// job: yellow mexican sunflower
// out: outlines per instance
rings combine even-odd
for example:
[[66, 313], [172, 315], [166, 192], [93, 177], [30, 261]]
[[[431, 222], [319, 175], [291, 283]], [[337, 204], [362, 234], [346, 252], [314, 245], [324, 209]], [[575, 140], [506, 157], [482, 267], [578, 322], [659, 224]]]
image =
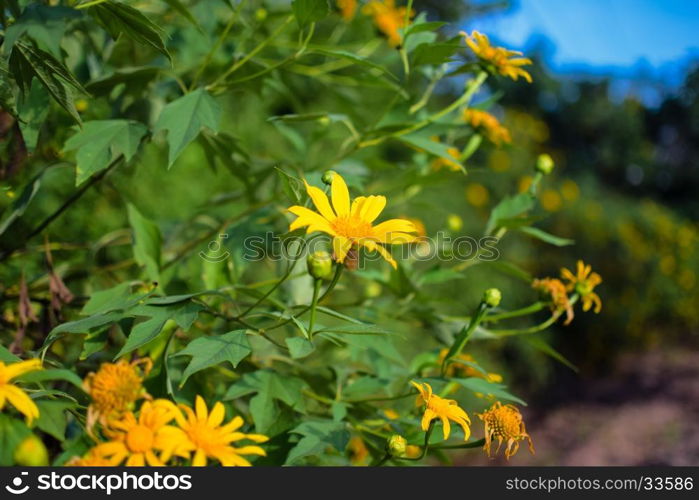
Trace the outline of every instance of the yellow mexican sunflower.
[[341, 175], [335, 174], [331, 184], [332, 207], [325, 193], [320, 189], [305, 183], [307, 192], [318, 212], [313, 211], [303, 206], [292, 206], [288, 210], [298, 218], [290, 224], [290, 231], [307, 226], [307, 233], [318, 231], [329, 234], [333, 239], [334, 260], [343, 263], [350, 250], [362, 245], [370, 251], [376, 251], [396, 269], [398, 265], [383, 245], [390, 244], [403, 244], [415, 241], [416, 237], [408, 233], [415, 232], [414, 223], [404, 219], [392, 219], [374, 226], [373, 223], [386, 206], [386, 198], [382, 196], [360, 196], [351, 202], [347, 186]]
[[4, 407], [7, 401], [26, 417], [27, 424], [31, 424], [34, 419], [39, 417], [39, 410], [37, 406], [24, 390], [21, 389], [11, 382], [13, 379], [26, 373], [42, 369], [41, 362], [38, 358], [24, 361], [20, 361], [8, 364], [0, 361], [0, 412]]
[[465, 109], [462, 116], [464, 121], [483, 135], [494, 144], [498, 146], [511, 143], [511, 136], [508, 129], [502, 125], [496, 117], [486, 111], [475, 109]]
[[349, 21], [353, 19], [355, 15], [357, 8], [357, 0], [337, 0], [336, 4], [340, 10], [341, 15], [344, 20]]
[[243, 424], [243, 419], [238, 415], [229, 422], [222, 426], [225, 416], [225, 410], [222, 403], [217, 402], [209, 412], [206, 404], [201, 396], [197, 396], [195, 402], [195, 411], [185, 405], [179, 405], [182, 411], [178, 411], [175, 416], [178, 425], [185, 432], [187, 443], [182, 449], [193, 453], [192, 466], [205, 466], [208, 458], [216, 459], [224, 466], [251, 466], [250, 462], [241, 455], [253, 455], [266, 456], [265, 452], [261, 447], [252, 445], [235, 447], [230, 444], [244, 439], [258, 443], [266, 442], [269, 438], [260, 434], [246, 434], [238, 431]]
[[137, 418], [133, 412], [127, 412], [118, 420], [109, 420], [103, 432], [111, 440], [97, 445], [90, 452], [91, 456], [107, 459], [112, 466], [120, 465], [125, 461], [125, 466], [164, 466], [173, 455], [186, 457], [187, 436], [182, 430], [170, 424], [178, 413], [176, 406], [168, 400], [159, 399], [154, 401], [145, 401], [141, 407]]
[[552, 278], [545, 278], [541, 279], [535, 279], [532, 283], [532, 287], [544, 295], [551, 303], [551, 310], [556, 313], [566, 312], [566, 318], [564, 325], [570, 324], [574, 317], [574, 312], [567, 293], [566, 287], [560, 279]]
[[530, 83], [532, 82], [531, 75], [525, 70], [521, 68], [521, 66], [533, 64], [529, 58], [519, 57], [523, 53], [500, 47], [495, 47], [491, 45], [487, 36], [479, 32], [474, 30], [470, 36], [464, 32], [461, 33], [464, 37], [467, 44], [484, 65], [491, 71], [510, 78], [516, 80], [521, 76]]
[[[477, 365], [477, 361], [471, 355], [464, 353], [460, 353], [454, 360], [447, 368], [446, 375], [450, 377], [474, 377], [483, 379], [489, 382], [496, 383], [502, 382], [502, 376], [496, 373], [486, 373], [466, 363], [474, 364]], [[445, 348], [440, 350], [439, 357], [437, 362], [441, 366], [448, 353], [449, 349]]]
[[443, 426], [443, 436], [445, 440], [449, 437], [451, 428], [450, 423], [450, 419], [462, 427], [464, 434], [464, 440], [468, 440], [470, 433], [470, 419], [464, 410], [458, 406], [457, 401], [445, 399], [433, 394], [431, 386], [427, 383], [421, 384], [411, 381], [411, 384], [418, 389], [419, 393], [416, 403], [418, 406], [424, 404], [425, 408], [424, 414], [421, 423], [422, 430], [427, 431], [432, 420], [439, 418]]
[[[407, 12], [406, 7], [395, 7], [395, 0], [371, 0], [361, 9], [364, 14], [372, 17], [377, 27], [388, 39], [389, 44], [393, 46], [399, 46], [402, 40], [398, 29], [406, 27]], [[409, 17], [412, 18], [414, 14], [411, 10]]]
[[98, 421], [104, 425], [109, 418], [117, 418], [132, 407], [134, 402], [143, 397], [149, 397], [142, 386], [142, 381], [149, 372], [152, 366], [152, 361], [147, 357], [130, 363], [123, 359], [115, 363], [103, 363], [97, 372], [88, 374], [83, 383], [85, 391], [90, 395], [92, 401], [88, 408], [87, 419], [87, 427], [89, 431]]
[[484, 423], [485, 444], [484, 449], [490, 458], [491, 452], [491, 446], [494, 439], [498, 439], [498, 447], [495, 453], [497, 454], [503, 441], [506, 442], [505, 458], [508, 459], [516, 454], [519, 448], [519, 442], [524, 439], [528, 439], [529, 449], [533, 455], [535, 452], [531, 438], [527, 432], [525, 426], [522, 416], [518, 409], [512, 405], [503, 405], [498, 401], [493, 404], [491, 408], [482, 413], [477, 415]]
[[561, 277], [569, 282], [566, 286], [567, 291], [574, 291], [580, 295], [583, 306], [583, 311], [589, 311], [594, 304], [594, 313], [600, 313], [602, 305], [600, 297], [593, 291], [595, 287], [601, 283], [602, 279], [600, 275], [592, 270], [590, 265], [585, 265], [582, 260], [577, 260], [577, 272], [575, 275], [569, 270], [565, 268], [561, 268]]

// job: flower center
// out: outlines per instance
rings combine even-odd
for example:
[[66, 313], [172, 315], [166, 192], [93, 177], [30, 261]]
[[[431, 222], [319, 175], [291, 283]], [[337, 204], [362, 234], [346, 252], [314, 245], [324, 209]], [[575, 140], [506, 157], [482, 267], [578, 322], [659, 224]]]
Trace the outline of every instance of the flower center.
[[332, 227], [338, 235], [351, 239], [372, 238], [372, 228], [371, 224], [354, 217], [348, 216], [343, 216], [335, 219], [332, 223]]
[[127, 431], [126, 440], [126, 444], [130, 451], [136, 453], [142, 453], [151, 449], [153, 444], [154, 438], [152, 430], [145, 426], [141, 425], [137, 425]]
[[447, 413], [449, 405], [448, 400], [433, 395], [427, 403], [427, 407], [436, 413], [436, 414], [441, 416]]

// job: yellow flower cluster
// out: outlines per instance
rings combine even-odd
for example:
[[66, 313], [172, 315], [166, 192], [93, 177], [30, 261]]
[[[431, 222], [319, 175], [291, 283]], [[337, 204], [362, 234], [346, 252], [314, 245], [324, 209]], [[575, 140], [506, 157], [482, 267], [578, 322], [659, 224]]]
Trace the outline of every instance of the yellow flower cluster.
[[407, 25], [407, 19], [414, 17], [414, 12], [408, 13], [406, 7], [396, 7], [395, 0], [370, 0], [362, 9], [362, 13], [372, 17], [377, 27], [387, 38], [390, 45], [395, 46], [399, 46], [402, 40], [399, 30]]
[[196, 397], [194, 409], [184, 404], [177, 405], [166, 399], [145, 400], [138, 411], [134, 411], [134, 402], [141, 397], [148, 397], [141, 385], [144, 375], [137, 372], [137, 366], [144, 365], [150, 370], [151, 360], [142, 360], [132, 363], [121, 361], [114, 363], [104, 363], [96, 373], [89, 374], [84, 383], [92, 399], [93, 414], [102, 426], [102, 434], [106, 439], [96, 444], [82, 457], [74, 457], [68, 464], [79, 466], [114, 466], [124, 464], [128, 466], [162, 466], [176, 458], [180, 464], [189, 462], [193, 466], [205, 466], [210, 459], [217, 461], [224, 466], [250, 466], [251, 464], [243, 455], [265, 456], [265, 451], [257, 445], [232, 446], [234, 442], [245, 440], [260, 443], [267, 441], [269, 437], [259, 434], [247, 434], [239, 431], [245, 421], [238, 415], [224, 425], [225, 409], [221, 402], [216, 402], [210, 412], [201, 396]]
[[25, 416], [27, 422], [30, 426], [34, 419], [39, 418], [39, 410], [37, 406], [27, 393], [12, 382], [16, 378], [24, 374], [34, 371], [43, 369], [42, 368], [40, 359], [31, 359], [26, 361], [20, 361], [8, 364], [0, 361], [0, 412], [4, 409], [6, 402], [9, 403]]
[[463, 120], [477, 131], [482, 134], [494, 144], [498, 146], [511, 143], [511, 136], [509, 130], [501, 124], [495, 116], [485, 111], [476, 109], [465, 109], [462, 116]]
[[494, 73], [497, 73], [516, 81], [520, 76], [531, 83], [532, 79], [530, 74], [525, 70], [521, 68], [521, 66], [533, 64], [531, 60], [527, 58], [521, 57], [522, 53], [501, 47], [495, 47], [491, 45], [487, 36], [475, 30], [469, 35], [464, 32], [460, 33], [464, 36], [467, 44], [487, 69]]

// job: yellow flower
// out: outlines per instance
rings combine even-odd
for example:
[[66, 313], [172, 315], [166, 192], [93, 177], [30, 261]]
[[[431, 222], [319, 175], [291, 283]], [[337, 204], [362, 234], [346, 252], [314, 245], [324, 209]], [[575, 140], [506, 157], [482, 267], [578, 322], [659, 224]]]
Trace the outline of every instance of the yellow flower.
[[125, 466], [163, 466], [174, 455], [186, 457], [185, 447], [188, 439], [182, 430], [169, 424], [176, 416], [178, 412], [174, 404], [167, 400], [144, 401], [137, 418], [133, 412], [127, 412], [118, 420], [109, 420], [104, 431], [110, 441], [96, 445], [90, 452], [90, 456], [96, 460], [100, 458], [107, 459], [111, 466], [121, 465], [125, 460]]
[[541, 196], [541, 205], [546, 211], [553, 212], [557, 211], [561, 209], [563, 203], [560, 195], [555, 190], [551, 189], [546, 189]]
[[600, 313], [602, 305], [600, 297], [593, 291], [595, 287], [601, 283], [602, 279], [600, 275], [592, 270], [590, 265], [585, 265], [582, 260], [578, 260], [577, 265], [577, 272], [575, 275], [566, 268], [561, 268], [561, 277], [569, 282], [566, 286], [567, 291], [574, 291], [580, 295], [583, 306], [583, 311], [587, 311], [591, 309], [594, 304], [594, 313]]
[[25, 416], [28, 424], [31, 424], [34, 419], [39, 417], [39, 409], [30, 397], [21, 389], [10, 381], [15, 378], [29, 372], [42, 369], [40, 359], [31, 359], [8, 364], [0, 361], [0, 411], [4, 408], [6, 402], [10, 403], [21, 413]]
[[341, 15], [344, 20], [349, 21], [353, 19], [355, 15], [357, 8], [357, 0], [337, 0], [337, 5], [341, 12]]
[[420, 456], [422, 451], [420, 447], [416, 445], [407, 445], [406, 450], [405, 456], [408, 458], [416, 458]]
[[395, 7], [395, 0], [370, 0], [362, 9], [363, 14], [373, 17], [374, 22], [379, 30], [387, 37], [390, 45], [395, 46], [399, 46], [401, 42], [401, 37], [399, 30], [407, 25], [406, 20], [413, 17], [414, 13], [411, 11], [408, 16], [406, 7]]
[[468, 440], [470, 433], [470, 419], [464, 410], [458, 406], [457, 402], [453, 400], [444, 399], [434, 394], [430, 385], [426, 383], [422, 384], [411, 381], [412, 385], [417, 388], [420, 394], [417, 400], [417, 405], [424, 404], [425, 409], [421, 424], [422, 430], [427, 431], [432, 420], [439, 418], [443, 425], [443, 436], [446, 441], [450, 434], [450, 419], [461, 426], [464, 432], [464, 440]]
[[343, 178], [337, 173], [333, 178], [331, 186], [332, 207], [325, 193], [320, 189], [305, 183], [307, 192], [318, 212], [313, 211], [303, 206], [292, 206], [287, 210], [299, 217], [289, 225], [291, 231], [301, 227], [307, 227], [307, 233], [318, 231], [328, 233], [333, 239], [334, 260], [342, 263], [350, 250], [361, 245], [372, 251], [376, 251], [396, 269], [397, 264], [383, 245], [388, 244], [403, 244], [415, 241], [416, 237], [408, 233], [416, 231], [413, 223], [404, 219], [392, 219], [373, 226], [372, 224], [386, 206], [386, 198], [382, 196], [360, 196], [350, 203], [349, 191]]
[[97, 372], [88, 374], [83, 383], [85, 391], [90, 395], [92, 402], [88, 408], [87, 419], [87, 429], [91, 429], [97, 421], [105, 425], [108, 419], [119, 418], [123, 413], [132, 408], [134, 402], [143, 397], [149, 397], [141, 385], [143, 380], [152, 367], [152, 361], [147, 357], [130, 363], [123, 359], [115, 363], [103, 363]]
[[555, 278], [544, 278], [542, 279], [535, 279], [532, 283], [532, 287], [545, 295], [551, 302], [551, 309], [555, 312], [566, 312], [566, 320], [563, 324], [568, 325], [574, 319], [574, 313], [567, 294], [567, 290], [563, 282]]
[[111, 462], [108, 458], [95, 454], [92, 450], [86, 454], [82, 457], [74, 457], [67, 461], [65, 465], [67, 466], [90, 467], [111, 466]]
[[484, 412], [476, 415], [484, 422], [485, 445], [484, 449], [489, 457], [491, 453], [491, 445], [494, 438], [498, 439], [498, 447], [495, 453], [497, 454], [503, 441], [506, 441], [505, 458], [508, 459], [516, 454], [519, 448], [519, 441], [527, 438], [529, 445], [529, 450], [533, 455], [535, 452], [531, 438], [527, 432], [525, 426], [522, 416], [518, 409], [512, 405], [503, 405], [498, 401], [493, 404], [491, 408]]
[[470, 183], [466, 188], [466, 198], [468, 202], [472, 205], [476, 207], [483, 207], [488, 203], [489, 199], [489, 194], [488, 189], [484, 186], [480, 184], [476, 183]]
[[533, 64], [531, 60], [527, 58], [513, 56], [521, 56], [522, 52], [510, 50], [502, 47], [493, 47], [486, 35], [474, 30], [470, 36], [464, 32], [461, 33], [465, 38], [467, 44], [475, 54], [491, 71], [516, 80], [521, 76], [530, 83], [532, 82], [531, 75], [525, 70], [521, 68], [521, 66]]
[[216, 402], [210, 413], [203, 398], [197, 394], [194, 410], [185, 405], [180, 405], [181, 410], [175, 414], [176, 421], [186, 435], [187, 444], [181, 449], [194, 452], [192, 466], [205, 466], [208, 458], [216, 459], [224, 466], [251, 466], [250, 462], [240, 455], [253, 455], [266, 456], [265, 450], [258, 446], [244, 446], [236, 448], [230, 444], [244, 439], [259, 443], [267, 442], [269, 437], [259, 434], [247, 434], [237, 431], [244, 423], [240, 416], [235, 417], [225, 425], [221, 425], [225, 417], [225, 410], [222, 402]]
[[463, 120], [472, 127], [482, 133], [494, 144], [498, 146], [511, 143], [511, 136], [509, 130], [501, 124], [495, 116], [486, 111], [475, 109], [465, 109], [462, 116]]
[[390, 420], [396, 420], [400, 418], [400, 416], [398, 412], [393, 409], [389, 408], [383, 410], [384, 416]]
[[[446, 168], [452, 171], [458, 172], [462, 171], [462, 166], [456, 161], [441, 157], [440, 157], [433, 160], [431, 164], [431, 168], [436, 171]], [[447, 151], [450, 156], [456, 160], [458, 160], [461, 154], [460, 150], [454, 147], [448, 147]]]
[[366, 464], [366, 460], [369, 455], [369, 451], [364, 441], [361, 437], [357, 436], [353, 436], [350, 440], [348, 444], [348, 449], [350, 453], [350, 461], [352, 465], [357, 466], [361, 466]]
[[[465, 363], [477, 364], [477, 362], [470, 354], [462, 353], [454, 359], [457, 361], [465, 362], [463, 363], [455, 362], [450, 364], [447, 369], [446, 375], [450, 377], [473, 377], [480, 378], [493, 383], [498, 383], [502, 381], [502, 376], [496, 373], [486, 373], [476, 368]], [[441, 366], [449, 350], [445, 348], [440, 350], [437, 363]]]

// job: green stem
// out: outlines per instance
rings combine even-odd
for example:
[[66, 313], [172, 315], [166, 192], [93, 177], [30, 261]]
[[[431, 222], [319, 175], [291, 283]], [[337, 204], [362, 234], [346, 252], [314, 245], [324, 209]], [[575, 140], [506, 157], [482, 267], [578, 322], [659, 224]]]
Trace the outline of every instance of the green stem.
[[453, 358], [459, 356], [467, 343], [471, 335], [483, 318], [488, 308], [485, 302], [481, 301], [476, 312], [472, 317], [470, 322], [467, 327], [464, 328], [452, 345], [447, 354], [442, 364], [441, 371], [443, 376], [445, 374], [447, 369]]
[[237, 316], [240, 317], [244, 317], [250, 312], [258, 306], [270, 296], [282, 283], [288, 279], [296, 264], [298, 260], [293, 260], [290, 264], [285, 273], [266, 293], [244, 311]]
[[423, 448], [420, 456], [414, 458], [402, 457], [391, 457], [396, 460], [413, 461], [419, 461], [423, 459], [426, 455], [429, 449], [429, 443], [432, 432], [434, 428], [435, 422], [436, 421], [432, 420], [429, 425], [428, 430], [426, 431]]
[[[542, 323], [528, 328], [520, 329], [489, 330], [489, 332], [501, 337], [513, 336], [523, 334], [532, 334], [544, 330], [555, 323], [565, 311], [563, 309], [558, 311], [554, 312], [550, 318]], [[570, 302], [571, 307], [576, 303], [579, 297], [576, 294], [571, 297]]]
[[541, 310], [547, 305], [543, 302], [537, 302], [526, 307], [511, 311], [495, 314], [489, 315], [482, 320], [482, 322], [496, 322], [505, 319], [527, 315]]
[[482, 447], [485, 443], [485, 439], [481, 439], [479, 440], [470, 442], [457, 445], [438, 445], [432, 446], [432, 450], [441, 449], [445, 450], [448, 449], [464, 449], [477, 448]]
[[316, 308], [319, 294], [322, 283], [322, 279], [315, 279], [312, 300], [310, 308], [310, 315], [308, 331], [309, 341], [313, 336], [313, 330], [315, 322], [316, 312]]

